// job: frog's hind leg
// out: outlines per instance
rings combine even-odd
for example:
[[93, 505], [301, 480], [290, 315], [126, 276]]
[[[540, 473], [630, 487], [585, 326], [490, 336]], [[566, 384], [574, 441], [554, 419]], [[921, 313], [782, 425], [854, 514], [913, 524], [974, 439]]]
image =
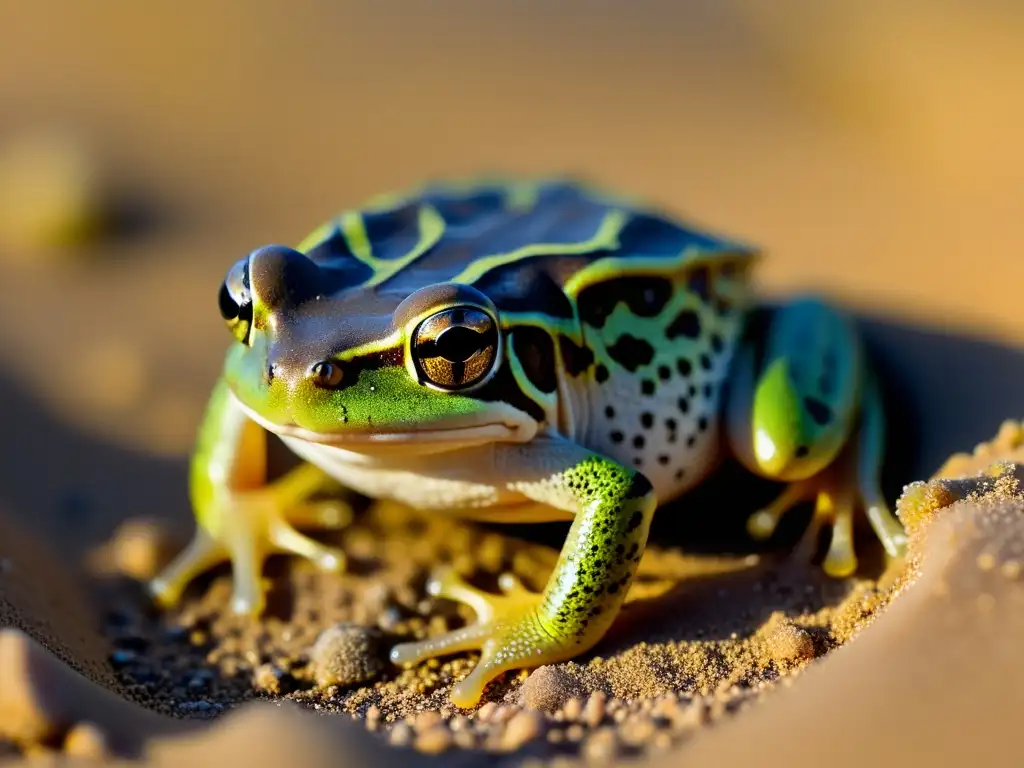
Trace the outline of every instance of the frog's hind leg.
[[879, 480], [884, 448], [884, 410], [877, 382], [850, 321], [829, 306], [814, 299], [804, 299], [776, 310], [762, 336], [747, 342], [736, 355], [727, 408], [728, 433], [733, 452], [742, 463], [758, 475], [788, 483], [778, 498], [748, 518], [748, 532], [757, 539], [770, 538], [784, 514], [803, 501], [816, 501], [810, 541], [820, 524], [831, 523], [833, 535], [822, 568], [832, 576], [846, 576], [856, 570], [857, 560], [853, 548], [853, 523], [855, 510], [861, 506], [889, 556], [899, 556], [905, 544], [905, 533], [882, 497]]

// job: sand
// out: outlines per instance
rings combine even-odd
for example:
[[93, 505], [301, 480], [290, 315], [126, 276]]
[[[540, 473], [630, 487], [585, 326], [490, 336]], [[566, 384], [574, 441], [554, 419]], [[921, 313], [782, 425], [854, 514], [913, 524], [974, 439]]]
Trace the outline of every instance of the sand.
[[[993, 6], [977, 14], [951, 3], [885, 12], [826, 3], [770, 19], [739, 0], [712, 11], [654, 2], [600, 16], [574, 2], [557, 11], [532, 2], [492, 17], [454, 3], [449, 15], [392, 3], [295, 4], [286, 15], [272, 3], [223, 4], [198, 20], [167, 3], [115, 4], [97, 15], [46, 2], [4, 10], [0, 44], [0, 191], [21, 189], [28, 173], [37, 205], [0, 210], [0, 327], [3, 459], [0, 463], [0, 763], [43, 755], [171, 765], [222, 755], [256, 764], [552, 765], [636, 760], [648, 764], [761, 764], [914, 765], [1015, 764], [1020, 690], [1022, 499], [1013, 482], [982, 473], [998, 458], [1024, 463], [1020, 428], [999, 423], [1020, 416], [1019, 287], [1023, 278], [1012, 192], [1024, 177], [1013, 143], [1022, 122], [1006, 93], [1023, 67], [1019, 13]], [[768, 246], [760, 281], [766, 296], [824, 287], [857, 313], [884, 374], [892, 414], [887, 489], [893, 502], [915, 480], [898, 509], [914, 530], [909, 558], [887, 565], [865, 535], [861, 570], [852, 580], [828, 580], [798, 548], [799, 514], [766, 546], [743, 536], [743, 516], [773, 491], [730, 467], [700, 491], [659, 511], [641, 573], [620, 619], [595, 650], [571, 662], [504, 677], [474, 711], [456, 711], [446, 693], [475, 659], [471, 654], [397, 671], [385, 661], [390, 643], [455, 627], [471, 615], [424, 592], [427, 571], [443, 561], [489, 589], [504, 568], [538, 588], [554, 560], [565, 526], [478, 526], [422, 516], [392, 504], [360, 505], [349, 527], [322, 535], [347, 550], [350, 571], [329, 577], [287, 558], [268, 563], [269, 610], [259, 624], [226, 613], [231, 580], [223, 567], [196, 582], [174, 611], [156, 612], [140, 586], [191, 533], [185, 466], [198, 417], [228, 339], [213, 308], [213, 290], [231, 260], [263, 241], [294, 241], [339, 206], [430, 176], [496, 168], [525, 172], [577, 170]], [[28, 164], [2, 162], [56, 127], [61, 138]]]

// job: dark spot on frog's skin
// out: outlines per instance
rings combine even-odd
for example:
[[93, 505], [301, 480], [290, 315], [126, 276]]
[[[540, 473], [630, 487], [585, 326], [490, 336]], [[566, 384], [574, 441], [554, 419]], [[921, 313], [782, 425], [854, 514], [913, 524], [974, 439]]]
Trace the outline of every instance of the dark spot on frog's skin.
[[654, 349], [646, 340], [638, 338], [626, 333], [621, 336], [613, 345], [607, 348], [608, 353], [617, 363], [630, 372], [634, 372], [641, 366], [648, 365], [654, 357]]
[[682, 336], [693, 339], [697, 338], [700, 334], [701, 328], [700, 318], [695, 310], [687, 309], [680, 312], [667, 328], [666, 333], [667, 338], [674, 339]]
[[578, 376], [587, 370], [594, 362], [594, 353], [589, 347], [578, 345], [566, 336], [559, 334], [559, 349], [561, 353], [564, 367], [567, 373], [572, 376]]
[[659, 365], [657, 371], [659, 378], [663, 381], [668, 380], [671, 375], [671, 371], [669, 367], [665, 365]]
[[676, 365], [677, 369], [680, 375], [685, 377], [690, 375], [692, 371], [692, 363], [687, 358], [678, 358]]
[[674, 477], [676, 481], [680, 481], [685, 475], [685, 470], [681, 468], [675, 471]]
[[688, 387], [688, 394], [690, 397], [694, 397], [697, 393], [697, 389], [696, 385], [692, 384]]
[[710, 297], [709, 289], [710, 279], [710, 273], [708, 267], [704, 266], [693, 270], [688, 285], [690, 291], [698, 296], [706, 304]]
[[713, 391], [713, 386], [709, 383], [704, 385], [703, 389], [703, 393], [706, 398], [711, 398]]
[[794, 454], [796, 458], [804, 458], [809, 455], [809, 450], [808, 446], [802, 445], [795, 450]]
[[608, 380], [609, 376], [609, 372], [607, 367], [603, 364], [598, 364], [595, 369], [595, 379], [597, 383], [603, 383]]
[[624, 438], [624, 434], [620, 431], [616, 430], [611, 432], [609, 436], [611, 441], [615, 444], [619, 444], [623, 442]]
[[819, 388], [823, 396], [827, 398], [835, 394], [836, 388], [838, 369], [838, 363], [836, 355], [833, 350], [829, 350], [824, 355], [822, 361], [822, 370], [819, 379]]
[[615, 411], [613, 406], [609, 405], [605, 407], [605, 416], [609, 419], [613, 419], [615, 416]]
[[675, 432], [678, 427], [677, 421], [673, 418], [670, 417], [665, 420], [665, 426], [669, 432]]
[[823, 396], [827, 398], [835, 395], [835, 381], [826, 373], [823, 371], [819, 378], [818, 383], [819, 390]]
[[709, 423], [707, 416], [701, 416], [698, 420], [697, 427], [699, 432], [704, 432], [708, 429]]
[[641, 393], [646, 396], [651, 396], [655, 394], [656, 386], [654, 381], [649, 379], [644, 379], [641, 383]]
[[631, 532], [641, 525], [643, 518], [643, 514], [638, 511], [634, 512], [627, 524], [626, 533]]
[[721, 337], [717, 334], [712, 334], [710, 338], [710, 345], [712, 349], [715, 353], [720, 353], [724, 348], [724, 343]]
[[639, 450], [644, 448], [645, 443], [645, 439], [643, 435], [636, 435], [633, 439], [633, 446]]
[[712, 366], [712, 361], [710, 357], [706, 354], [702, 354], [699, 361], [702, 369], [706, 371], [710, 370]]
[[690, 406], [689, 400], [685, 397], [679, 397], [677, 401], [677, 406], [681, 413], [685, 414], [689, 412]]
[[632, 462], [635, 467], [639, 468], [643, 466], [643, 461], [642, 457], [635, 457]]
[[690, 435], [687, 439], [686, 443], [688, 448], [692, 448], [695, 444], [697, 439], [696, 435]]
[[665, 467], [670, 461], [670, 456], [666, 454], [662, 454], [658, 456], [658, 463]]
[[[574, 318], [573, 306], [561, 286], [548, 274], [541, 270], [524, 270], [522, 264], [515, 262], [489, 270], [473, 285], [486, 295], [496, 297], [496, 304], [499, 312], [541, 312], [546, 315], [568, 320]], [[471, 253], [467, 253], [467, 260], [473, 257]]]
[[530, 326], [515, 327], [511, 335], [512, 347], [527, 377], [538, 390], [547, 394], [554, 392], [557, 386], [555, 368], [554, 347], [550, 336], [541, 329]]
[[672, 294], [672, 284], [667, 278], [653, 277], [622, 277], [591, 285], [583, 289], [577, 297], [577, 305], [582, 322], [601, 329], [619, 302], [625, 303], [631, 312], [640, 317], [656, 317], [664, 308]]
[[645, 429], [650, 429], [653, 425], [654, 417], [651, 412], [645, 412], [641, 414], [640, 420], [642, 425]]
[[825, 426], [832, 420], [832, 412], [828, 405], [822, 401], [814, 397], [806, 396], [804, 399], [804, 406], [811, 417], [819, 426]]

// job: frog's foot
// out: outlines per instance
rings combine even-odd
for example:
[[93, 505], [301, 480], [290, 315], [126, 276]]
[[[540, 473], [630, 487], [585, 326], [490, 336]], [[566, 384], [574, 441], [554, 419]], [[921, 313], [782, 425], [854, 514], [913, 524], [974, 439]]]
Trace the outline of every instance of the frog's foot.
[[261, 572], [265, 556], [274, 553], [294, 554], [307, 558], [323, 571], [338, 571], [344, 568], [346, 558], [340, 550], [324, 545], [298, 532], [294, 525], [336, 528], [345, 525], [352, 516], [347, 504], [338, 500], [311, 501], [307, 498], [322, 486], [322, 479], [311, 466], [301, 466], [277, 481], [255, 490], [239, 491], [220, 491], [201, 511], [200, 522], [190, 545], [147, 586], [158, 603], [166, 607], [176, 604], [187, 585], [201, 573], [225, 560], [231, 561], [234, 583], [232, 607], [236, 613], [254, 615], [261, 613], [265, 603]]
[[434, 638], [399, 644], [392, 649], [390, 657], [394, 664], [413, 664], [435, 657], [471, 650], [480, 650], [482, 656], [473, 671], [453, 687], [450, 699], [459, 707], [472, 707], [479, 701], [487, 684], [505, 671], [522, 667], [532, 667], [563, 660], [578, 654], [581, 650], [568, 633], [563, 636], [557, 627], [547, 626], [542, 622], [538, 609], [543, 596], [525, 588], [516, 576], [507, 572], [499, 578], [500, 595], [486, 593], [468, 584], [451, 568], [437, 571], [426, 587], [430, 594], [463, 603], [471, 607], [477, 615], [477, 622]]
[[823, 570], [830, 576], [840, 578], [848, 576], [856, 571], [858, 563], [853, 544], [854, 514], [858, 506], [863, 507], [868, 520], [889, 557], [898, 557], [903, 553], [906, 543], [905, 531], [880, 494], [869, 484], [861, 483], [859, 490], [856, 479], [846, 468], [851, 467], [848, 462], [838, 461], [835, 465], [810, 478], [790, 483], [772, 503], [755, 513], [748, 519], [747, 528], [751, 536], [758, 539], [767, 539], [773, 534], [782, 516], [796, 505], [804, 501], [815, 499], [815, 511], [811, 525], [804, 536], [802, 549], [813, 549], [821, 525], [830, 523], [832, 527], [831, 538], [822, 566]]

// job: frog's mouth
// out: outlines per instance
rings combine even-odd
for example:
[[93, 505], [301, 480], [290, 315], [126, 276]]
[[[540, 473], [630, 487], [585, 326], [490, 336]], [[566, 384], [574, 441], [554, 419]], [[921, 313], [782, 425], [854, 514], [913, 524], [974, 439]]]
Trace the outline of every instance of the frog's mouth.
[[454, 423], [442, 426], [425, 424], [422, 428], [389, 429], [378, 427], [364, 429], [352, 428], [330, 431], [316, 431], [294, 424], [282, 424], [270, 421], [249, 407], [232, 393], [232, 398], [247, 417], [268, 431], [280, 437], [360, 451], [377, 452], [396, 450], [400, 452], [433, 452], [498, 442], [525, 442], [532, 438], [536, 430], [536, 422], [529, 420], [494, 421], [487, 423]]

